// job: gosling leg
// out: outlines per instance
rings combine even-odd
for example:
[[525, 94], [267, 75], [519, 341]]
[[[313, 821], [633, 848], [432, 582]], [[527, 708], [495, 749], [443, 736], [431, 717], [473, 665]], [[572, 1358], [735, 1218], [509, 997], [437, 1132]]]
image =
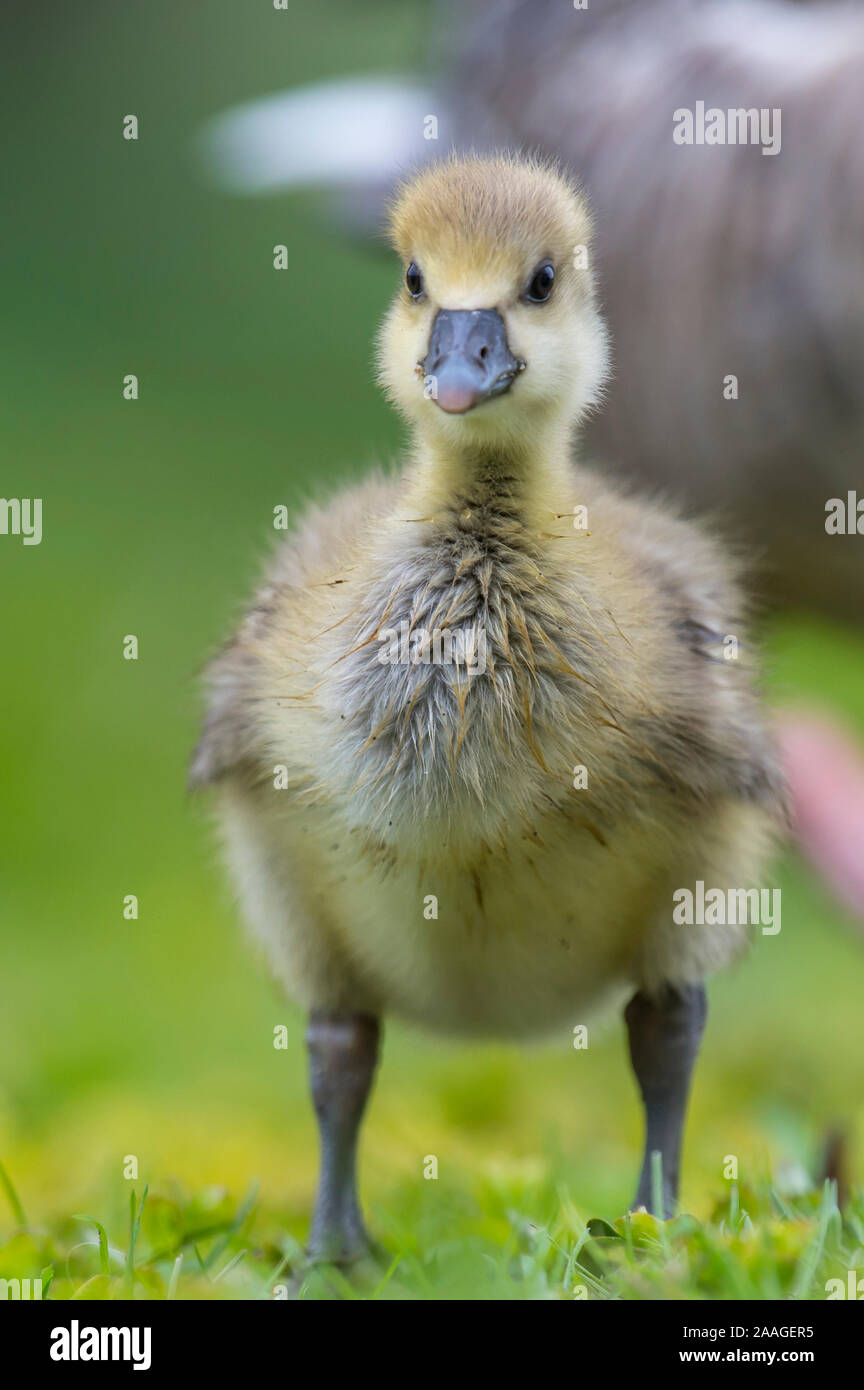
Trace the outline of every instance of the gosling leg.
[[366, 1014], [343, 1015], [312, 1011], [306, 1035], [308, 1053], [311, 1094], [318, 1122], [321, 1151], [320, 1178], [308, 1250], [311, 1260], [346, 1264], [372, 1248], [357, 1202], [356, 1162], [359, 1128], [372, 1084], [378, 1051], [379, 1020]]
[[692, 1070], [698, 1053], [707, 1013], [707, 1002], [704, 986], [700, 985], [666, 985], [658, 995], [636, 992], [625, 1009], [631, 1061], [643, 1099], [646, 1121], [645, 1151], [637, 1193], [632, 1207], [654, 1210], [652, 1183], [652, 1154], [659, 1152], [662, 1163], [663, 1211], [653, 1213], [665, 1219], [673, 1215], [677, 1202], [681, 1144]]

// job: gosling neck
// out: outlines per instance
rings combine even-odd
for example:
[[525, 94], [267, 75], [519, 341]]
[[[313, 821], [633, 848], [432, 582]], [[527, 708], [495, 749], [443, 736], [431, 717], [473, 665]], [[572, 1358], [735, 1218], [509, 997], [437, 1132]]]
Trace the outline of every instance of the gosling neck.
[[406, 502], [416, 515], [432, 519], [466, 507], [486, 509], [518, 518], [528, 530], [548, 531], [551, 518], [572, 507], [572, 450], [575, 431], [573, 425], [560, 419], [539, 425], [530, 438], [510, 436], [502, 439], [474, 437], [456, 441], [441, 434], [429, 435], [416, 430], [406, 482]]

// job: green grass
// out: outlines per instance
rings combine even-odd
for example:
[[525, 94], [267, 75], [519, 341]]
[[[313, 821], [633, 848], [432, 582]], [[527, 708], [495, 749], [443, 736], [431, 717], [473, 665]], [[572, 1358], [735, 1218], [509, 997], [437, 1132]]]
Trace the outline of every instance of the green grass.
[[284, 1232], [284, 1214], [257, 1202], [255, 1187], [239, 1202], [217, 1187], [191, 1195], [172, 1184], [155, 1193], [131, 1191], [127, 1220], [106, 1227], [93, 1217], [60, 1217], [48, 1230], [23, 1224], [0, 1254], [0, 1278], [28, 1278], [41, 1271], [44, 1298], [61, 1300], [272, 1299], [438, 1300], [442, 1299], [733, 1300], [825, 1300], [831, 1278], [847, 1286], [848, 1270], [864, 1270], [864, 1193], [839, 1211], [833, 1184], [797, 1195], [784, 1194], [767, 1181], [748, 1188], [730, 1182], [705, 1221], [684, 1213], [664, 1224], [643, 1211], [608, 1220], [584, 1215], [565, 1186], [549, 1172], [535, 1176], [470, 1180], [463, 1174], [432, 1196], [407, 1183], [390, 1193], [390, 1206], [374, 1213], [384, 1245], [376, 1257], [348, 1271], [328, 1266], [308, 1267], [298, 1242]]

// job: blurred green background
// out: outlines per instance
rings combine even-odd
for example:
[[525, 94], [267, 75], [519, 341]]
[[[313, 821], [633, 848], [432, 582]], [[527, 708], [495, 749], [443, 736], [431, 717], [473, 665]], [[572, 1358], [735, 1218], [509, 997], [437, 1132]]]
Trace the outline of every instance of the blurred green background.
[[[3, 89], [8, 194], [3, 214], [3, 495], [44, 498], [42, 545], [0, 537], [4, 690], [0, 1152], [32, 1221], [88, 1210], [106, 1220], [129, 1202], [122, 1157], [137, 1154], [142, 1184], [221, 1185], [239, 1196], [257, 1176], [265, 1204], [302, 1240], [315, 1184], [316, 1140], [306, 1096], [301, 1017], [281, 999], [241, 936], [203, 804], [185, 797], [185, 766], [200, 714], [196, 672], [247, 595], [272, 534], [272, 511], [397, 454], [400, 430], [374, 387], [370, 342], [395, 280], [388, 257], [325, 233], [314, 196], [231, 199], [200, 177], [192, 145], [199, 126], [222, 107], [257, 95], [330, 75], [417, 68], [424, 51], [424, 6], [411, 0], [300, 5], [283, 14], [262, 3], [16, 3], [6, 5]], [[619, 1215], [635, 1182], [641, 1124], [621, 1027], [615, 1019], [595, 1028], [588, 1053], [573, 1052], [569, 1040], [535, 1049], [448, 1046], [390, 1026], [361, 1162], [371, 1222], [386, 1241], [392, 1205], [445, 1226], [451, 1209], [465, 1230], [495, 1227], [483, 1185], [501, 1178], [531, 1210], [532, 1192], [562, 1181], [582, 1214]], [[807, 870], [790, 859], [780, 866], [784, 929], [711, 987], [713, 1013], [695, 1086], [683, 1183], [683, 1205], [703, 1215], [721, 1190], [723, 1156], [737, 1153], [744, 1175], [808, 1166], [814, 1172], [827, 1126], [849, 1127], [859, 1182], [864, 1121], [864, 945]], [[811, 696], [839, 708], [864, 735], [864, 639], [805, 618], [783, 618], [766, 632], [770, 689], [777, 702]], [[133, 632], [141, 643], [138, 662], [122, 660], [122, 638]], [[272, 247], [288, 244], [290, 271], [272, 270]], [[121, 139], [123, 115], [140, 117], [138, 142]], [[423, 1156], [439, 1156], [439, 1182], [422, 1181]], [[122, 378], [137, 373], [141, 399], [123, 401]], [[140, 919], [123, 920], [123, 896], [139, 895]], [[273, 1050], [273, 1027], [289, 1025], [290, 1050]], [[11, 1228], [11, 1213], [0, 1205], [0, 1236]]]

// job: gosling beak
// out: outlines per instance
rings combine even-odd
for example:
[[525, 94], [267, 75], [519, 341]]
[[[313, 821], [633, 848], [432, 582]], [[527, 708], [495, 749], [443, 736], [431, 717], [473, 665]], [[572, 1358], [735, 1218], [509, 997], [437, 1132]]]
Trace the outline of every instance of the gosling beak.
[[511, 354], [507, 341], [505, 324], [497, 311], [488, 309], [476, 310], [442, 310], [437, 313], [433, 324], [426, 358], [419, 365], [426, 380], [432, 379], [431, 397], [445, 413], [465, 413], [483, 401], [504, 393], [509, 389], [517, 373], [525, 369], [525, 362]]

